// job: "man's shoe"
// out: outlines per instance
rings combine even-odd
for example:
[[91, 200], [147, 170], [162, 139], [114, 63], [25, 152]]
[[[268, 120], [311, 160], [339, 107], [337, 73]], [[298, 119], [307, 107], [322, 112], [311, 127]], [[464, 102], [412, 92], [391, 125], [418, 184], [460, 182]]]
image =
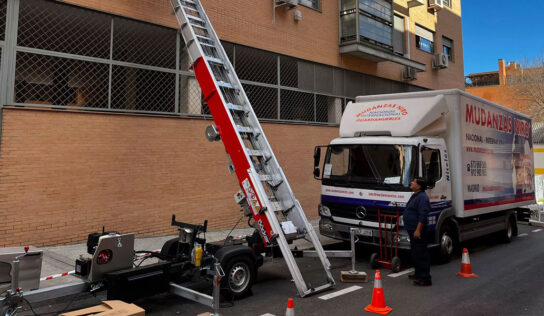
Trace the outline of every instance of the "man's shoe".
[[417, 280], [417, 279], [415, 275], [415, 273], [411, 274], [410, 275], [409, 273], [408, 278], [412, 280]]
[[414, 279], [413, 284], [416, 286], [431, 286], [432, 284], [432, 282], [431, 281], [415, 280]]

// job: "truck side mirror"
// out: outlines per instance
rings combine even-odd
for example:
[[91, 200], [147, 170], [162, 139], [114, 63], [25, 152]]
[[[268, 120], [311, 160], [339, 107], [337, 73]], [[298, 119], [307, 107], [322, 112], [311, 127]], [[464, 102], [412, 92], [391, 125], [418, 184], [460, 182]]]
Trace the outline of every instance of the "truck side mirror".
[[[317, 168], [319, 165], [319, 164], [321, 157], [321, 148], [320, 146], [316, 146], [314, 150], [314, 168]], [[315, 173], [315, 169], [314, 170], [314, 175]]]
[[320, 180], [321, 178], [321, 172], [319, 167], [314, 167], [314, 169], [313, 174], [315, 179]]

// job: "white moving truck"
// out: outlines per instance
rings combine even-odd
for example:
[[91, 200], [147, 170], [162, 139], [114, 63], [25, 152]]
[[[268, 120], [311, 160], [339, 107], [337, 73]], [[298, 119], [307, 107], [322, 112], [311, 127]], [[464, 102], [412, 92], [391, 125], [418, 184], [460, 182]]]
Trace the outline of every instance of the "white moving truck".
[[[335, 139], [327, 146], [317, 146], [314, 155], [314, 176], [322, 182], [320, 210], [320, 234], [338, 239], [348, 240], [350, 227], [358, 228], [360, 242], [374, 244], [379, 243], [377, 207], [384, 214], [395, 214], [398, 206], [401, 215], [405, 205], [412, 193], [408, 183], [416, 176], [424, 177], [429, 183], [428, 193], [431, 204], [427, 228], [435, 234], [430, 246], [438, 246], [441, 261], [448, 261], [461, 241], [497, 232], [508, 242], [517, 234], [516, 208], [535, 203], [534, 187], [531, 119], [527, 116], [459, 90], [443, 90], [358, 97], [347, 105], [340, 124], [340, 137]], [[409, 240], [400, 216], [399, 248], [409, 248]], [[326, 147], [326, 152], [321, 156], [322, 147]]]

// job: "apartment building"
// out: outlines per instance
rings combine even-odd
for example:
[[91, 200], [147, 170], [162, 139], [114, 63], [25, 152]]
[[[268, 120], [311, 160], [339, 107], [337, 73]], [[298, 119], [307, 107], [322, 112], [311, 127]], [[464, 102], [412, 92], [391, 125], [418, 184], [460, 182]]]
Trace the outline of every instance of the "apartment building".
[[[175, 213], [181, 221], [200, 223], [208, 218], [210, 229], [231, 228], [242, 215], [232, 196], [239, 188], [235, 177], [229, 174], [223, 144], [206, 142], [203, 130], [213, 122], [193, 74], [169, 0], [0, 0], [0, 95], [1, 117], [0, 160], [0, 214], [4, 224], [0, 228], [0, 246], [22, 244], [47, 245], [82, 241], [89, 232], [102, 229], [136, 233], [140, 236], [172, 233], [168, 218]], [[338, 135], [338, 125], [345, 104], [359, 95], [464, 87], [460, 0], [201, 0], [232, 62], [275, 153], [308, 217], [316, 218], [321, 186], [312, 177], [313, 146], [325, 144]]]

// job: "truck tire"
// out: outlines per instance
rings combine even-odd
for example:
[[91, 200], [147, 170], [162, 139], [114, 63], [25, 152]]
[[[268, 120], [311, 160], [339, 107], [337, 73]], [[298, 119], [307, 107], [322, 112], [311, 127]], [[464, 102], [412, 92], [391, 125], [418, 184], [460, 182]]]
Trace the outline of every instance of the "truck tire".
[[253, 260], [246, 256], [234, 256], [227, 261], [225, 265], [223, 265], [225, 274], [221, 281], [222, 285], [222, 294], [228, 299], [232, 299], [245, 297], [251, 293], [251, 289], [256, 277], [256, 269]]
[[446, 263], [450, 262], [453, 255], [457, 248], [458, 241], [455, 233], [453, 228], [451, 224], [443, 224], [440, 230], [439, 236], [438, 259], [440, 263]]
[[380, 266], [378, 262], [377, 263], [378, 257], [378, 253], [372, 253], [369, 260], [371, 268], [374, 269], [378, 269]]
[[510, 216], [506, 224], [506, 227], [504, 231], [502, 231], [502, 241], [505, 243], [510, 243], [517, 234], [517, 222], [514, 216]]

